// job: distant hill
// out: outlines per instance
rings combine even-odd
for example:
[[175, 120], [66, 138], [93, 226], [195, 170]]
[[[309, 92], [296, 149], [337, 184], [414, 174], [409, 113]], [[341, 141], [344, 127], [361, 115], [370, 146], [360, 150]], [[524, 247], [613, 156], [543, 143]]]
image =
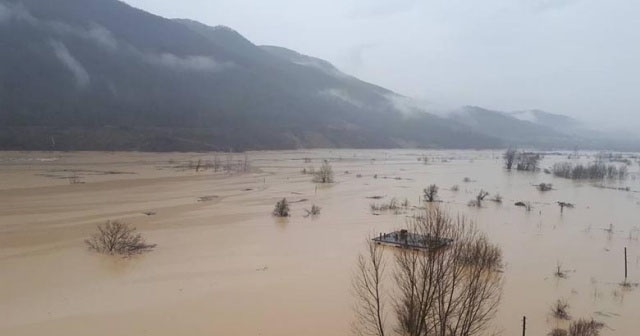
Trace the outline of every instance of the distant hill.
[[532, 122], [532, 123], [559, 131], [564, 132], [571, 132], [584, 127], [584, 125], [579, 121], [570, 117], [538, 110], [528, 110], [524, 111], [511, 112], [510, 115], [520, 120]]
[[527, 146], [550, 147], [568, 141], [573, 142], [569, 136], [559, 131], [537, 123], [532, 121], [519, 119], [508, 113], [494, 111], [473, 106], [466, 106], [451, 114], [451, 119], [463, 124], [478, 132], [498, 137], [503, 139], [512, 146]]
[[566, 116], [537, 110], [506, 112], [490, 110], [475, 106], [466, 106], [449, 113], [449, 119], [465, 125], [478, 133], [499, 138], [505, 143], [512, 147], [533, 147], [541, 149], [568, 149], [621, 150], [636, 151], [640, 150], [640, 139], [632, 137], [606, 133], [589, 128], [577, 120]]
[[[115, 0], [0, 0], [0, 150], [110, 150], [187, 151], [312, 148], [323, 147], [380, 148], [493, 148], [527, 144], [551, 146], [566, 146], [566, 136], [547, 124], [537, 124], [512, 117], [468, 111], [454, 119], [430, 114], [406, 97], [343, 73], [329, 62], [277, 46], [257, 46], [229, 27], [213, 27], [189, 20], [170, 20], [140, 10]], [[499, 125], [516, 128], [501, 130]]]

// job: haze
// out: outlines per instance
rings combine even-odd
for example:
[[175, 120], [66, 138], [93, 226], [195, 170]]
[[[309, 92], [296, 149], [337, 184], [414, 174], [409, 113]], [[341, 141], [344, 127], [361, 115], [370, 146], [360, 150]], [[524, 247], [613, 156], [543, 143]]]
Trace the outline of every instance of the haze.
[[640, 69], [635, 65], [640, 56], [640, 19], [637, 15], [640, 3], [626, 1], [568, 0], [553, 1], [549, 0], [427, 1], [401, 0], [298, 1], [290, 0], [257, 1], [241, 0], [186, 0], [178, 2], [167, 0], [126, 0], [129, 4], [162, 16], [194, 19], [210, 25], [225, 25], [237, 30], [255, 43], [285, 46], [303, 53], [329, 60], [344, 71], [363, 79], [428, 102], [432, 111], [442, 111], [462, 105], [476, 105], [505, 111], [537, 108], [556, 113], [566, 114], [600, 126], [633, 129], [640, 124], [638, 113], [640, 98], [636, 93], [640, 83]]

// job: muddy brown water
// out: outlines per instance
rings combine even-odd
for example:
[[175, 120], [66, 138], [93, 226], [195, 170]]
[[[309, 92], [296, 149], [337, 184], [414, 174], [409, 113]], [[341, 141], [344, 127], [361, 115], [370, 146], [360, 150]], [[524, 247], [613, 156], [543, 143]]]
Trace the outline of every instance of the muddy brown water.
[[[405, 199], [416, 205], [424, 187], [437, 183], [444, 206], [473, 220], [504, 250], [506, 282], [502, 302], [493, 330], [508, 336], [520, 333], [522, 315], [528, 317], [528, 335], [544, 335], [553, 327], [568, 325], [550, 317], [550, 306], [558, 299], [567, 299], [572, 317], [594, 318], [607, 324], [602, 335], [636, 335], [640, 326], [640, 288], [625, 289], [619, 286], [624, 277], [623, 248], [628, 247], [629, 282], [640, 283], [640, 187], [637, 163], [630, 168], [631, 178], [612, 187], [630, 187], [631, 191], [596, 188], [593, 183], [564, 180], [540, 173], [505, 172], [498, 151], [338, 150], [251, 152], [252, 173], [231, 174], [176, 168], [180, 163], [212, 158], [213, 154], [83, 153], [0, 152], [0, 335], [349, 335], [353, 301], [349, 285], [357, 255], [364, 249], [367, 236], [402, 228], [407, 216], [384, 213], [375, 217], [369, 210], [370, 196]], [[128, 259], [99, 256], [86, 250], [83, 242], [101, 222], [120, 218], [136, 226], [157, 248], [150, 253]], [[330, 159], [337, 178], [333, 185], [316, 185], [300, 170], [321, 164], [322, 159]], [[482, 208], [471, 208], [466, 205], [480, 189], [504, 196], [502, 205], [487, 201]], [[277, 219], [270, 215], [275, 202], [284, 197], [293, 202], [291, 218]], [[314, 204], [323, 208], [318, 218], [304, 218], [304, 210]], [[555, 190], [541, 193], [531, 185], [543, 182], [553, 183]], [[567, 156], [548, 155], [541, 165], [546, 168]], [[570, 201], [576, 206], [561, 213], [555, 201]], [[567, 273], [567, 279], [557, 279], [553, 274], [558, 262]], [[517, 201], [531, 202], [534, 208], [529, 212], [513, 204]], [[416, 160], [425, 154], [430, 158], [428, 165]], [[69, 177], [84, 182], [71, 185]], [[459, 184], [459, 192], [449, 190]]]

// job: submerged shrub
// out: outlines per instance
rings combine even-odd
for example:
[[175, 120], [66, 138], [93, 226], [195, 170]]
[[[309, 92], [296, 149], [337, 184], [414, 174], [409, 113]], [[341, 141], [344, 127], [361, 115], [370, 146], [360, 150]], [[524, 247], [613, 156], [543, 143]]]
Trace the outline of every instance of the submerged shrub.
[[549, 183], [541, 183], [536, 186], [538, 190], [542, 192], [549, 191], [553, 189], [553, 185]]
[[625, 179], [628, 175], [628, 168], [624, 166], [619, 167], [614, 164], [605, 164], [601, 162], [595, 162], [588, 164], [575, 164], [568, 162], [563, 162], [554, 164], [552, 171], [555, 176], [564, 178], [577, 180], [586, 179]]
[[331, 166], [327, 160], [325, 160], [319, 170], [314, 173], [314, 177], [313, 181], [317, 183], [333, 183], [334, 181], [334, 174]]
[[543, 157], [537, 153], [522, 152], [517, 154], [516, 161], [517, 159], [516, 166], [517, 171], [535, 171], [539, 170], [539, 163]]
[[306, 213], [305, 217], [314, 216], [316, 216], [320, 214], [321, 208], [318, 206], [314, 204], [311, 208], [309, 211], [309, 209], [305, 209]]
[[569, 305], [565, 300], [561, 300], [559, 298], [554, 304], [552, 307], [551, 312], [554, 318], [565, 320], [569, 320], [571, 319], [569, 313], [568, 314]]
[[120, 255], [127, 256], [142, 253], [152, 249], [157, 245], [153, 244], [147, 244], [140, 233], [135, 233], [136, 229], [123, 222], [117, 221], [108, 221], [102, 225], [98, 225], [98, 232], [85, 241], [89, 249], [97, 252], [112, 255]]
[[600, 334], [600, 330], [604, 327], [604, 324], [600, 322], [593, 320], [589, 320], [581, 319], [572, 323], [569, 328], [569, 336], [597, 336]]
[[434, 184], [433, 184], [423, 190], [424, 196], [424, 200], [427, 202], [434, 202], [437, 196], [439, 188]]
[[275, 206], [273, 211], [273, 215], [279, 217], [288, 217], [289, 215], [289, 211], [290, 211], [288, 202], [287, 202], [286, 198], [283, 198], [283, 199], [277, 202]]
[[489, 193], [481, 189], [477, 195], [475, 200], [470, 201], [468, 205], [471, 206], [481, 207], [483, 202], [488, 195], [489, 197]]
[[397, 198], [394, 197], [386, 203], [370, 203], [370, 207], [371, 211], [375, 212], [380, 211], [392, 211], [396, 214], [400, 214], [402, 210], [406, 210], [410, 205], [408, 199], [401, 202], [399, 202]]

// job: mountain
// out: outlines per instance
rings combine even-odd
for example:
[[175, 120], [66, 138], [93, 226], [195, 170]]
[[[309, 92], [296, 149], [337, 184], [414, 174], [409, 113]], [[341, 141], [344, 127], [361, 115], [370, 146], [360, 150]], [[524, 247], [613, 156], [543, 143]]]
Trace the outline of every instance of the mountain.
[[570, 117], [538, 110], [510, 112], [495, 111], [475, 106], [466, 106], [450, 113], [448, 118], [468, 127], [477, 133], [500, 138], [503, 142], [512, 147], [533, 147], [541, 149], [576, 149], [639, 151], [640, 147], [640, 140], [636, 137], [609, 133], [590, 128], [579, 121]]
[[584, 127], [584, 125], [579, 121], [570, 117], [558, 114], [556, 114], [534, 109], [535, 110], [530, 110], [511, 112], [510, 115], [520, 120], [527, 121], [542, 126], [546, 127], [565, 133], [574, 131]]
[[257, 46], [230, 27], [213, 27], [191, 20], [162, 18], [115, 0], [0, 0], [0, 150], [109, 150], [188, 151], [315, 148], [324, 147], [379, 148], [497, 148], [510, 146], [552, 148], [594, 148], [638, 149], [638, 142], [589, 130], [571, 118], [536, 110], [507, 113], [466, 106], [446, 117], [428, 113], [423, 106], [410, 98], [346, 74], [327, 61], [277, 46]]
[[494, 111], [474, 106], [466, 106], [452, 113], [450, 118], [469, 127], [477, 132], [489, 135], [493, 135], [502, 139], [511, 146], [532, 146], [546, 148], [555, 148], [564, 143], [573, 145], [574, 140], [569, 135], [555, 129], [527, 120], [523, 120], [515, 117], [511, 114], [498, 111]]
[[170, 20], [139, 10], [116, 0], [1, 0], [0, 6], [0, 150], [134, 150], [157, 151], [274, 149], [326, 147], [387, 148], [393, 147], [466, 148], [484, 148], [504, 145], [498, 137], [478, 133], [461, 124], [425, 112], [405, 103], [408, 99], [391, 91], [344, 74], [328, 62], [279, 47], [256, 45], [229, 27], [210, 27], [191, 20]]

